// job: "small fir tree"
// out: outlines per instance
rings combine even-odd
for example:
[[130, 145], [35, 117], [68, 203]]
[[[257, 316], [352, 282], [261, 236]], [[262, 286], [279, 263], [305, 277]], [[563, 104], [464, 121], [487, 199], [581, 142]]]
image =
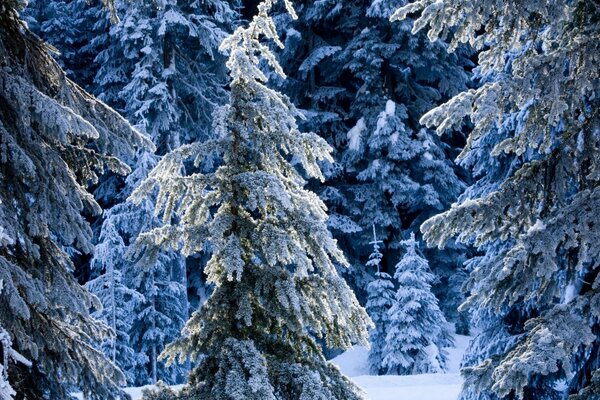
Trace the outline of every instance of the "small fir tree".
[[371, 330], [369, 335], [370, 349], [368, 359], [371, 373], [378, 375], [384, 372], [382, 364], [383, 361], [387, 327], [389, 320], [388, 312], [393, 303], [394, 293], [394, 286], [391, 280], [391, 276], [380, 269], [381, 260], [383, 256], [379, 249], [380, 244], [384, 242], [377, 240], [375, 229], [375, 225], [373, 225], [373, 241], [369, 242], [373, 246], [373, 250], [366, 265], [369, 268], [376, 267], [375, 279], [369, 283], [367, 287], [368, 297], [366, 309], [375, 326]]
[[430, 272], [427, 260], [417, 253], [417, 243], [413, 233], [409, 239], [401, 242], [406, 248], [406, 254], [396, 266], [394, 277], [398, 283], [398, 289], [396, 293], [393, 306], [388, 310], [389, 326], [387, 332], [386, 345], [383, 351], [385, 355], [383, 365], [388, 374], [408, 375], [413, 374], [445, 372], [447, 362], [447, 355], [444, 348], [453, 345], [453, 340], [447, 328], [447, 321], [438, 306], [438, 301], [431, 291], [431, 285], [436, 277]]
[[138, 292], [128, 287], [124, 279], [124, 273], [122, 266], [126, 246], [122, 238], [118, 233], [114, 215], [107, 215], [99, 238], [101, 242], [95, 247], [94, 256], [91, 261], [92, 271], [97, 271], [98, 275], [85, 284], [86, 289], [98, 297], [102, 305], [99, 310], [95, 311], [92, 316], [107, 323], [112, 329], [114, 334], [102, 343], [101, 347], [104, 353], [109, 356], [112, 362], [119, 366], [124, 373], [128, 383], [134, 382], [133, 368], [142, 361], [136, 357], [136, 353], [132, 346], [129, 335], [136, 306], [143, 301], [143, 296]]
[[[221, 46], [231, 54], [227, 64], [232, 78], [230, 104], [219, 109], [216, 115], [215, 139], [188, 145], [166, 155], [132, 197], [140, 201], [159, 186], [157, 210], [162, 212], [166, 225], [140, 237], [137, 248], [142, 258], [154, 257], [156, 246], [178, 248], [182, 245], [185, 254], [203, 251], [206, 239], [212, 242], [213, 252], [206, 269], [209, 281], [216, 286], [207, 301], [188, 321], [185, 335], [164, 352], [171, 362], [177, 357], [192, 357], [197, 364], [190, 376], [190, 385], [180, 394], [180, 398], [209, 399], [361, 399], [362, 391], [325, 360], [317, 340], [322, 338], [328, 347], [346, 348], [356, 342], [366, 344], [369, 317], [345, 282], [337, 273], [335, 263], [347, 264], [327, 228], [325, 206], [314, 193], [303, 189], [306, 176], [323, 180], [318, 160], [331, 160], [329, 145], [315, 134], [299, 132], [295, 118], [301, 115], [287, 98], [265, 86], [266, 78], [259, 65], [265, 61], [283, 76], [283, 71], [272, 53], [260, 40], [263, 36], [281, 46], [273, 21], [268, 14], [275, 2], [268, 0], [258, 5], [258, 14], [246, 28], [238, 28]], [[214, 172], [183, 175], [183, 165], [190, 158], [198, 163], [216, 153], [222, 161]], [[169, 224], [173, 210], [179, 215], [179, 224]], [[291, 15], [295, 15], [290, 2], [284, 4]]]
[[[225, 102], [226, 70], [224, 64], [225, 56], [218, 51], [218, 45], [226, 36], [236, 15], [226, 0], [194, 2], [178, 0], [166, 0], [158, 8], [154, 2], [117, 2], [122, 20], [110, 30], [108, 40], [96, 60], [101, 64], [95, 79], [96, 89], [101, 97], [121, 110], [131, 122], [150, 137], [161, 155], [187, 142], [204, 140], [209, 136], [212, 116], [215, 107]], [[182, 382], [188, 371], [184, 366], [174, 364], [167, 368], [156, 359], [167, 343], [173, 341], [179, 334], [188, 317], [186, 260], [180, 253], [166, 250], [149, 262], [128, 259], [129, 244], [134, 243], [139, 233], [161, 226], [160, 220], [153, 215], [154, 201], [151, 197], [136, 206], [125, 199], [156, 164], [160, 157], [149, 153], [138, 154], [133, 174], [125, 181], [125, 188], [117, 191], [112, 179], [107, 179], [95, 194], [110, 203], [119, 203], [106, 212], [98, 243], [99, 247], [115, 242], [125, 244], [117, 250], [118, 265], [107, 268], [101, 251], [96, 258], [103, 274], [115, 268], [122, 274], [124, 285], [138, 293], [142, 300], [133, 307], [125, 301], [118, 304], [129, 327], [128, 336], [118, 345], [133, 350], [136, 357], [119, 366], [128, 371], [129, 383], [137, 386], [155, 382], [160, 379], [170, 384]], [[193, 281], [199, 291], [205, 289], [201, 282]]]

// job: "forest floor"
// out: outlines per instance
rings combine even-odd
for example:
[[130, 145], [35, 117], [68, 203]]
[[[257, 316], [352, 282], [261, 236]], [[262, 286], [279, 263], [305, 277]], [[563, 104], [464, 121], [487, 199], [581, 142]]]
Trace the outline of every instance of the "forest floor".
[[348, 376], [367, 393], [367, 398], [371, 400], [456, 400], [461, 389], [462, 379], [459, 372], [460, 362], [470, 338], [466, 336], [455, 335], [455, 347], [446, 349], [449, 356], [448, 372], [443, 374], [429, 374], [402, 376], [374, 376], [368, 375], [368, 368], [367, 359], [368, 351], [364, 347], [356, 346], [330, 361], [339, 366], [343, 373]]
[[[367, 398], [371, 400], [456, 400], [460, 391], [462, 380], [459, 371], [460, 361], [470, 338], [466, 336], [455, 335], [455, 347], [447, 349], [449, 356], [449, 368], [447, 373], [441, 374], [428, 374], [404, 376], [368, 376], [367, 351], [363, 346], [357, 346], [334, 358], [330, 361], [339, 366], [343, 373], [348, 376], [367, 393]], [[143, 389], [148, 387], [128, 388], [125, 390], [132, 396], [132, 400], [137, 400], [141, 399]], [[177, 390], [182, 385], [173, 387]]]

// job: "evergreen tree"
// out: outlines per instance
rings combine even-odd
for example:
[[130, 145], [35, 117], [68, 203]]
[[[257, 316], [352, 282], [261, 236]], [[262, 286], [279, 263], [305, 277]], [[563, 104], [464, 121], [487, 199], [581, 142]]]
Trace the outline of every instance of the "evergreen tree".
[[[472, 242], [486, 254], [474, 261], [468, 284], [471, 294], [466, 306], [477, 311], [485, 329], [470, 350], [464, 372], [466, 383], [462, 398], [566, 399], [570, 394], [577, 398], [594, 398], [600, 396], [597, 383], [599, 338], [597, 297], [599, 256], [599, 170], [598, 72], [599, 23], [600, 11], [594, 2], [479, 2], [475, 8], [471, 2], [427, 1], [409, 4], [398, 11], [393, 19], [403, 19], [408, 13], [421, 12], [412, 30], [416, 31], [429, 26], [429, 36], [434, 39], [452, 30], [450, 50], [460, 43], [469, 43], [479, 50], [479, 76], [483, 84], [478, 88], [462, 93], [423, 116], [422, 122], [442, 132], [470, 118], [474, 127], [461, 157], [470, 158], [478, 179], [472, 194], [446, 212], [425, 222], [422, 229], [429, 244], [441, 246], [454, 236], [465, 242]], [[491, 149], [491, 157], [480, 156], [477, 150], [481, 144]]]
[[137, 308], [144, 298], [139, 292], [128, 286], [131, 282], [127, 282], [123, 265], [125, 258], [126, 245], [119, 231], [116, 231], [120, 225], [116, 220], [120, 214], [113, 215], [110, 211], [106, 216], [99, 239], [100, 243], [95, 246], [93, 258], [91, 262], [91, 269], [98, 274], [84, 285], [85, 287], [99, 299], [102, 307], [92, 314], [95, 318], [105, 321], [111, 328], [116, 333], [102, 344], [102, 350], [125, 374], [128, 383], [135, 383], [135, 377], [134, 368], [140, 364], [145, 365], [148, 361], [148, 357], [139, 355], [135, 350], [129, 334], [132, 328], [134, 316]]
[[123, 376], [115, 366], [93, 347], [109, 333], [108, 327], [89, 316], [88, 309], [97, 301], [72, 278], [73, 265], [65, 249], [71, 248], [83, 253], [92, 252], [91, 229], [82, 214], [99, 213], [99, 207], [84, 187], [95, 182], [106, 166], [119, 173], [125, 173], [129, 170], [123, 162], [132, 162], [136, 146], [150, 145], [124, 119], [69, 80], [49, 54], [46, 45], [30, 33], [18, 16], [21, 2], [10, 0], [0, 4], [0, 124], [0, 230], [2, 234], [0, 249], [0, 275], [4, 288], [0, 301], [0, 325], [10, 333], [14, 350], [31, 361], [31, 368], [15, 363], [9, 370], [9, 379], [20, 398], [65, 398], [72, 387], [79, 386], [89, 399], [114, 399], [122, 394], [118, 387], [123, 381]]
[[[266, 77], [258, 65], [264, 60], [283, 76], [283, 71], [268, 47], [258, 41], [264, 36], [281, 46], [273, 21], [268, 15], [274, 1], [265, 1], [258, 6], [258, 14], [246, 28], [238, 28], [221, 46], [231, 54], [227, 64], [232, 78], [230, 104], [219, 109], [215, 123], [216, 137], [206, 142], [183, 146], [165, 156], [143, 184], [132, 194], [135, 201], [142, 201], [157, 185], [159, 189], [157, 209], [161, 212], [166, 225], [140, 237], [137, 245], [140, 258], [152, 259], [158, 246], [176, 248], [182, 245], [185, 254], [202, 251], [205, 239], [211, 241], [213, 249], [206, 271], [215, 288], [206, 302], [188, 321], [185, 336], [167, 348], [165, 355], [172, 361], [177, 357], [192, 357], [197, 363], [190, 377], [190, 386], [178, 397], [200, 399], [310, 399], [359, 399], [363, 395], [337, 368], [327, 363], [316, 340], [322, 337], [327, 346], [346, 348], [355, 342], [366, 343], [368, 317], [342, 278], [337, 275], [334, 263], [346, 264], [343, 256], [327, 229], [325, 207], [314, 193], [303, 189], [304, 175], [323, 180], [317, 161], [331, 159], [329, 146], [316, 135], [298, 131], [295, 120], [300, 114], [288, 99], [265, 86]], [[214, 172], [182, 174], [184, 161], [191, 159], [197, 163], [216, 154], [221, 161]], [[180, 216], [179, 223], [169, 224], [173, 210]], [[290, 1], [284, 1], [288, 11], [294, 15]]]
[[[158, 9], [153, 2], [118, 3], [123, 19], [110, 30], [109, 44], [97, 57], [102, 64], [96, 77], [96, 85], [100, 96], [120, 108], [129, 119], [152, 139], [161, 154], [178, 147], [184, 142], [206, 140], [215, 105], [225, 102], [225, 70], [222, 66], [225, 57], [218, 52], [218, 45], [225, 36], [235, 16], [228, 3], [220, 0], [190, 3], [185, 1], [169, 0]], [[156, 164], [159, 158], [149, 153], [138, 154], [133, 174], [125, 181], [125, 187], [117, 194], [110, 179], [95, 194], [119, 203], [108, 211], [101, 230], [98, 247], [109, 246], [114, 242], [124, 246], [110, 248], [114, 255], [107, 255], [100, 251], [95, 258], [103, 275], [112, 274], [115, 269], [122, 275], [126, 286], [138, 295], [122, 299], [116, 306], [129, 329], [119, 345], [132, 351], [134, 355], [118, 365], [128, 371], [130, 384], [139, 385], [154, 383], [159, 379], [169, 383], [180, 383], [187, 373], [185, 366], [173, 365], [167, 368], [157, 360], [165, 345], [178, 337], [188, 317], [186, 262], [182, 255], [173, 251], [164, 251], [150, 263], [139, 263], [128, 259], [129, 244], [135, 242], [138, 233], [160, 226], [160, 221], [153, 216], [154, 207], [151, 198], [136, 206], [125, 199]], [[140, 298], [134, 306], [131, 301]]]
[[[129, 256], [130, 245], [135, 241], [139, 233], [161, 225], [160, 220], [153, 216], [154, 207], [150, 198], [137, 205], [127, 201], [114, 206], [105, 213], [100, 235], [91, 264], [96, 277], [86, 284], [91, 291], [99, 297], [103, 305], [96, 315], [118, 330], [116, 342], [105, 344], [104, 351], [111, 356], [118, 347], [117, 365], [127, 374], [128, 384], [137, 386], [155, 383], [159, 379], [169, 383], [180, 383], [187, 373], [185, 366], [175, 365], [168, 368], [158, 361], [158, 356], [166, 344], [178, 337], [188, 316], [185, 258], [174, 251], [164, 251], [151, 263], [138, 263]], [[135, 171], [126, 178], [126, 186], [119, 195], [124, 197], [131, 193], [156, 165], [159, 158], [148, 152], [139, 153]]]
[[387, 327], [389, 322], [388, 311], [391, 307], [393, 303], [394, 293], [394, 287], [389, 274], [382, 272], [380, 264], [382, 258], [382, 254], [379, 250], [379, 245], [383, 242], [376, 239], [375, 225], [373, 225], [373, 241], [369, 243], [373, 245], [373, 250], [366, 265], [368, 267], [376, 267], [375, 279], [367, 285], [368, 299], [366, 305], [366, 309], [374, 324], [369, 336], [370, 349], [368, 358], [370, 370], [372, 374], [378, 375], [383, 372], [382, 363], [384, 356], [383, 352], [385, 345]]
[[406, 375], [428, 373], [437, 373], [446, 371], [447, 355], [444, 348], [454, 345], [447, 327], [447, 321], [438, 306], [438, 301], [431, 291], [431, 284], [436, 278], [429, 270], [429, 265], [426, 259], [417, 253], [417, 243], [413, 233], [409, 239], [400, 243], [406, 247], [406, 253], [396, 267], [394, 277], [399, 285], [392, 306], [388, 311], [389, 324], [387, 329], [386, 344], [383, 350], [385, 355], [382, 363], [388, 374]]
[[98, 48], [105, 44], [105, 39], [108, 35], [111, 16], [101, 0], [28, 0], [27, 6], [22, 13], [22, 17], [27, 23], [30, 30], [54, 47], [53, 55], [70, 78], [88, 91], [93, 91], [92, 82], [97, 70], [97, 65], [94, 60], [99, 51]]
[[[388, 18], [401, 1], [364, 0], [348, 2], [329, 0], [325, 1], [299, 1], [299, 19], [284, 31], [286, 47], [282, 55], [284, 70], [291, 76], [285, 80], [275, 80], [284, 93], [303, 109], [307, 119], [302, 126], [319, 134], [334, 147], [336, 163], [323, 166], [327, 182], [314, 188], [329, 207], [329, 225], [351, 263], [351, 268], [342, 272], [362, 296], [373, 275], [364, 270], [365, 257], [370, 251], [365, 245], [369, 240], [371, 224], [375, 222], [381, 229], [381, 236], [387, 250], [381, 265], [387, 271], [400, 254], [398, 243], [407, 232], [415, 232], [425, 219], [449, 207], [464, 188], [462, 171], [452, 162], [463, 142], [462, 134], [458, 132], [441, 140], [433, 131], [423, 128], [418, 119], [425, 112], [467, 87], [469, 60], [461, 53], [448, 54], [445, 43], [428, 41], [425, 35], [411, 36], [407, 21], [404, 25], [390, 23]], [[461, 297], [460, 282], [449, 288], [449, 281], [463, 261], [464, 246], [442, 250], [425, 250], [441, 278], [438, 292], [450, 303]], [[459, 317], [450, 306], [443, 309], [457, 321]]]
[[110, 40], [98, 56], [100, 67], [95, 82], [98, 96], [121, 111], [141, 130], [147, 133], [157, 145], [159, 155], [176, 148], [181, 144], [208, 138], [214, 109], [225, 100], [226, 71], [223, 67], [225, 58], [218, 50], [218, 46], [232, 28], [236, 15], [232, 8], [236, 1], [220, 0], [201, 1], [165, 0], [159, 8], [151, 1], [132, 3], [121, 1], [117, 3], [121, 21], [110, 30]]

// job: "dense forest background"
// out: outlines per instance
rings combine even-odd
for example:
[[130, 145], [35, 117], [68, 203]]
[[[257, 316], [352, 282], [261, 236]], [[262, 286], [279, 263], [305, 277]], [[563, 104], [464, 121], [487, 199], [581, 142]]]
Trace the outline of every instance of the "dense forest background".
[[[598, 394], [598, 315], [596, 303], [599, 231], [598, 157], [598, 5], [594, 2], [483, 2], [477, 6], [451, 1], [357, 0], [300, 0], [270, 4], [267, 18], [257, 0], [162, 0], [105, 2], [98, 0], [30, 0], [25, 8], [11, 1], [1, 6], [2, 110], [0, 245], [4, 288], [0, 323], [9, 333], [3, 343], [30, 360], [13, 368], [11, 383], [29, 398], [59, 398], [78, 386], [94, 398], [112, 398], [111, 386], [186, 382], [191, 371], [199, 383], [204, 376], [190, 359], [168, 364], [159, 355], [185, 332], [198, 341], [187, 320], [219, 293], [211, 262], [224, 248], [190, 221], [183, 176], [211, 176], [230, 154], [218, 135], [236, 123], [231, 107], [252, 113], [261, 105], [272, 109], [265, 123], [244, 120], [244, 127], [258, 133], [271, 121], [281, 122], [289, 132], [282, 143], [302, 132], [315, 132], [315, 155], [296, 149], [278, 161], [286, 176], [297, 176], [327, 206], [327, 226], [348, 263], [330, 252], [331, 261], [360, 304], [347, 318], [353, 322], [363, 306], [375, 324], [369, 331], [371, 373], [406, 374], [444, 371], [446, 361], [442, 349], [452, 345], [451, 333], [476, 335], [463, 361], [465, 380], [462, 399], [560, 399], [579, 393], [582, 399]], [[267, 90], [235, 75], [238, 49], [245, 51], [257, 70], [248, 81], [268, 79]], [[258, 15], [256, 28], [270, 41], [227, 38]], [[316, 342], [327, 358], [339, 353], [347, 334], [335, 343], [318, 336]], [[193, 229], [203, 240], [177, 247], [173, 234], [188, 238]], [[226, 191], [218, 177], [202, 190]], [[255, 349], [227, 342], [235, 352], [254, 354]], [[40, 328], [50, 320], [79, 327]], [[328, 393], [345, 393], [334, 378]], [[223, 199], [202, 206], [214, 214]], [[294, 105], [277, 110], [279, 96]], [[148, 250], [148, 231], [160, 245]], [[49, 265], [60, 265], [60, 272], [39, 272]], [[53, 381], [51, 371], [64, 375], [66, 383]], [[334, 284], [332, 290], [342, 297], [346, 286]], [[324, 246], [329, 236], [315, 228]], [[332, 157], [319, 153], [326, 143]], [[178, 354], [192, 351], [179, 344]], [[47, 309], [60, 308], [52, 318]]]
[[[124, 257], [139, 233], [159, 224], [151, 201], [140, 208], [129, 203], [126, 198], [156, 164], [158, 157], [181, 145], [210, 138], [214, 109], [227, 101], [225, 56], [218, 51], [219, 43], [244, 19], [250, 19], [259, 2], [170, 2], [158, 7], [154, 2], [116, 3], [120, 22], [113, 24], [101, 1], [30, 1], [23, 14], [31, 30], [57, 49], [56, 59], [75, 82], [125, 116], [141, 132], [149, 136], [158, 150], [138, 155], [128, 178], [113, 174], [103, 176], [92, 192], [106, 212], [93, 220], [95, 253], [76, 257], [75, 266], [77, 279], [102, 299], [105, 309], [95, 316], [110, 321], [113, 313], [118, 313], [117, 324], [127, 342], [118, 340], [115, 355], [130, 374], [129, 384], [142, 385], [161, 379], [169, 383], [182, 382], [186, 371], [165, 370], [151, 365], [167, 343], [178, 336], [191, 311], [202, 303], [210, 291], [202, 272], [207, 256], [184, 258], [176, 253], [165, 253], [152, 271], [140, 272]], [[328, 205], [330, 227], [351, 265], [340, 270], [365, 305], [368, 286], [376, 271], [365, 267], [374, 230], [383, 243], [382, 270], [391, 274], [402, 253], [400, 243], [413, 233], [420, 237], [419, 226], [427, 218], [450, 207], [467, 185], [468, 173], [453, 162], [465, 141], [465, 133], [459, 131], [440, 137], [417, 122], [424, 113], [466, 88], [472, 63], [466, 50], [450, 55], [442, 42], [431, 43], [424, 34], [413, 36], [409, 30], [410, 21], [394, 24], [388, 19], [399, 4], [362, 2], [349, 7], [319, 2], [295, 2], [299, 18], [295, 22], [281, 9], [275, 17], [285, 49], [277, 52], [287, 79], [272, 77], [276, 87], [289, 96], [306, 117], [301, 129], [319, 134], [334, 148], [335, 162], [324, 166], [328, 179], [323, 183], [314, 180], [310, 185]], [[468, 333], [467, 317], [455, 310], [464, 299], [460, 289], [466, 275], [462, 272], [467, 248], [453, 245], [440, 251], [421, 246], [437, 277], [433, 287], [448, 318], [459, 325], [459, 332]], [[119, 304], [111, 305], [112, 285], [119, 285]], [[118, 282], [108, 282], [113, 268], [118, 272]]]

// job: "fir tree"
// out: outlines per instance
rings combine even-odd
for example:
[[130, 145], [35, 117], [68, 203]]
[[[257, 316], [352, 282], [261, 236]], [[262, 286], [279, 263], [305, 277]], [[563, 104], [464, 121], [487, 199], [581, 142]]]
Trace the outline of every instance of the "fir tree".
[[[105, 212], [100, 235], [91, 264], [96, 277], [86, 284], [90, 290], [100, 298], [104, 308], [97, 311], [96, 316], [117, 328], [116, 342], [105, 344], [104, 350], [109, 356], [119, 347], [117, 365], [126, 373], [129, 384], [138, 386], [154, 383], [159, 379], [171, 384], [182, 382], [187, 372], [185, 366], [173, 365], [168, 368], [158, 361], [158, 356], [166, 344], [178, 337], [188, 317], [186, 271], [185, 258], [174, 251], [164, 251], [151, 263], [139, 263], [129, 257], [130, 246], [136, 239], [139, 233], [161, 225], [160, 220], [153, 216], [154, 206], [150, 198], [137, 205], [125, 200]], [[139, 153], [135, 169], [125, 180], [126, 185], [120, 194], [121, 198], [130, 194], [157, 164], [159, 157], [147, 152]]]
[[[482, 2], [428, 1], [414, 2], [398, 10], [393, 19], [402, 19], [409, 13], [420, 12], [412, 31], [428, 28], [432, 40], [452, 30], [450, 49], [467, 42], [480, 51], [478, 73], [482, 86], [459, 95], [423, 116], [422, 123], [437, 127], [439, 133], [462, 123], [467, 116], [475, 126], [461, 157], [471, 160], [478, 179], [471, 194], [448, 211], [425, 222], [422, 229], [429, 244], [443, 246], [451, 237], [477, 245], [486, 254], [474, 262], [468, 285], [471, 295], [465, 306], [478, 311], [484, 330], [470, 350], [464, 372], [466, 383], [462, 398], [562, 399], [578, 394], [587, 398], [598, 397], [598, 308], [595, 303], [600, 255], [597, 244], [599, 236], [599, 147], [598, 90], [599, 10], [596, 4], [584, 1], [562, 2]], [[477, 149], [482, 145], [491, 150], [491, 156], [481, 156]]]
[[430, 272], [428, 261], [417, 253], [417, 243], [413, 233], [409, 239], [400, 243], [406, 247], [406, 253], [396, 267], [394, 277], [399, 285], [392, 306], [388, 311], [389, 324], [387, 329], [386, 344], [383, 350], [384, 358], [382, 363], [388, 374], [406, 375], [428, 373], [437, 373], [446, 371], [447, 355], [444, 348], [454, 345], [447, 327], [447, 321], [438, 306], [438, 301], [431, 291], [431, 285], [436, 277]]
[[125, 374], [128, 383], [135, 383], [135, 377], [134, 368], [140, 364], [144, 365], [149, 360], [147, 356], [140, 357], [133, 347], [130, 336], [136, 309], [144, 299], [143, 295], [129, 286], [131, 282], [126, 282], [126, 272], [123, 267], [125, 258], [126, 246], [122, 236], [117, 230], [119, 225], [115, 220], [119, 215], [110, 215], [113, 213], [107, 213], [99, 239], [100, 243], [95, 246], [94, 253], [91, 263], [91, 268], [97, 275], [85, 284], [85, 287], [99, 299], [102, 307], [92, 314], [95, 318], [105, 321], [115, 333], [103, 343], [101, 347], [103, 351]]
[[[327, 229], [325, 207], [315, 194], [303, 189], [304, 175], [324, 179], [316, 161], [331, 159], [329, 146], [315, 134], [299, 132], [295, 120], [300, 114], [288, 99], [265, 86], [266, 77], [258, 65], [264, 60], [283, 77], [283, 73], [272, 52], [258, 40], [264, 36], [281, 46], [273, 21], [268, 15], [274, 1], [265, 1], [258, 6], [258, 14], [246, 28], [238, 28], [221, 46], [231, 54], [227, 64], [232, 78], [230, 104], [219, 109], [215, 121], [216, 138], [206, 142], [185, 146], [166, 155], [149, 177], [133, 195], [135, 201], [141, 201], [155, 186], [159, 187], [157, 210], [161, 211], [165, 222], [170, 222], [173, 210], [181, 217], [178, 224], [168, 224], [141, 237], [137, 246], [141, 258], [150, 258], [156, 253], [155, 246], [178, 248], [181, 244], [185, 254], [202, 251], [205, 239], [211, 241], [213, 249], [206, 271], [215, 288], [206, 302], [188, 321], [185, 336], [167, 348], [165, 354], [172, 362], [176, 356], [193, 358], [197, 363], [190, 377], [190, 385], [180, 396], [198, 399], [231, 398], [260, 399], [362, 399], [360, 391], [333, 366], [327, 363], [316, 340], [322, 337], [327, 346], [345, 348], [356, 342], [366, 344], [368, 317], [342, 278], [338, 276], [334, 262], [345, 264], [343, 256]], [[182, 175], [183, 163], [189, 159], [198, 162], [216, 153], [222, 161], [214, 172]], [[294, 15], [290, 1], [284, 1], [288, 11]]]
[[388, 312], [393, 303], [394, 293], [394, 286], [391, 280], [391, 276], [381, 270], [381, 265], [382, 253], [378, 250], [382, 241], [376, 239], [375, 225], [373, 225], [373, 240], [369, 243], [373, 245], [373, 250], [366, 265], [366, 267], [376, 267], [375, 279], [367, 285], [368, 299], [366, 305], [366, 309], [374, 324], [369, 336], [370, 349], [368, 359], [371, 373], [377, 375], [381, 374], [384, 370], [382, 366], [384, 355], [383, 351], [385, 346], [386, 333], [389, 320], [388, 316]]
[[[186, 142], [206, 140], [214, 108], [226, 100], [224, 58], [218, 51], [218, 45], [225, 36], [235, 15], [226, 1], [191, 2], [171, 0], [157, 8], [153, 2], [117, 3], [123, 19], [110, 30], [109, 44], [97, 57], [102, 64], [96, 77], [96, 85], [100, 95], [122, 110], [127, 117], [157, 145], [159, 155], [174, 149]], [[185, 366], [173, 364], [168, 368], [157, 360], [165, 345], [178, 337], [188, 316], [186, 264], [185, 258], [177, 252], [165, 250], [150, 263], [128, 260], [129, 245], [135, 241], [139, 233], [160, 226], [160, 220], [153, 216], [154, 207], [152, 199], [147, 199], [137, 206], [126, 200], [127, 196], [148, 174], [161, 158], [149, 153], [140, 153], [137, 158], [134, 170], [119, 193], [115, 193], [114, 183], [109, 180], [96, 191], [96, 195], [119, 203], [108, 211], [100, 233], [98, 248], [116, 243], [123, 243], [122, 247], [111, 247], [114, 256], [99, 252], [94, 259], [101, 268], [102, 277], [116, 269], [123, 277], [123, 283], [142, 300], [132, 304], [134, 297], [122, 298], [117, 308], [129, 329], [119, 344], [134, 354], [118, 364], [129, 373], [130, 385], [154, 383], [159, 379], [169, 383], [180, 383], [187, 373]]]
[[124, 113], [141, 131], [148, 133], [157, 145], [159, 155], [176, 148], [181, 144], [208, 138], [214, 109], [226, 100], [226, 70], [222, 67], [226, 58], [217, 50], [220, 43], [232, 29], [236, 14], [231, 7], [236, 1], [220, 0], [201, 1], [165, 0], [159, 8], [152, 1], [135, 3], [121, 1], [117, 3], [121, 21], [111, 28], [109, 42], [96, 58], [100, 66], [95, 82], [98, 96]]
[[22, 13], [22, 17], [27, 23], [30, 30], [55, 48], [52, 54], [70, 78], [88, 91], [93, 91], [93, 79], [97, 71], [97, 64], [94, 60], [101, 47], [106, 44], [106, 40], [111, 24], [111, 16], [101, 0], [29, 0], [27, 6]]
[[90, 317], [88, 310], [96, 300], [76, 282], [72, 274], [73, 265], [65, 249], [86, 253], [92, 252], [91, 229], [82, 214], [100, 213], [99, 206], [84, 187], [95, 182], [106, 166], [119, 173], [125, 173], [129, 170], [123, 162], [131, 162], [136, 147], [150, 146], [124, 119], [69, 80], [49, 54], [45, 44], [31, 35], [17, 14], [21, 2], [9, 0], [0, 3], [0, 109], [0, 224], [0, 279], [5, 283], [0, 302], [0, 324], [11, 336], [13, 349], [31, 361], [31, 368], [16, 363], [9, 368], [9, 379], [20, 398], [65, 398], [73, 386], [79, 386], [89, 399], [113, 399], [122, 394], [118, 386], [123, 382], [123, 376], [113, 364], [93, 347], [110, 332], [106, 326]]
[[[325, 1], [299, 1], [299, 19], [284, 30], [286, 47], [282, 55], [284, 70], [291, 76], [287, 80], [274, 80], [303, 110], [308, 119], [300, 125], [320, 134], [334, 149], [335, 163], [322, 166], [327, 179], [325, 185], [315, 185], [315, 189], [328, 206], [330, 217], [328, 223], [351, 264], [351, 269], [341, 271], [363, 299], [372, 275], [364, 270], [365, 257], [371, 250], [364, 245], [369, 242], [371, 224], [376, 223], [387, 249], [382, 264], [385, 271], [400, 256], [399, 243], [406, 231], [416, 232], [423, 221], [434, 214], [450, 207], [464, 188], [464, 173], [452, 162], [463, 142], [462, 132], [439, 139], [433, 130], [425, 129], [419, 122], [419, 116], [465, 88], [469, 76], [465, 70], [471, 63], [463, 53], [447, 53], [447, 45], [440, 41], [431, 43], [425, 35], [411, 36], [408, 20], [404, 25], [389, 23], [389, 16], [403, 1], [362, 0], [349, 2], [329, 0]], [[449, 287], [450, 279], [461, 266], [465, 251], [464, 245], [442, 250], [424, 249], [428, 258], [435, 261], [436, 273], [442, 277], [435, 291], [444, 296], [444, 311], [458, 321], [459, 317], [450, 305], [461, 301], [460, 282], [452, 279], [453, 286]]]

